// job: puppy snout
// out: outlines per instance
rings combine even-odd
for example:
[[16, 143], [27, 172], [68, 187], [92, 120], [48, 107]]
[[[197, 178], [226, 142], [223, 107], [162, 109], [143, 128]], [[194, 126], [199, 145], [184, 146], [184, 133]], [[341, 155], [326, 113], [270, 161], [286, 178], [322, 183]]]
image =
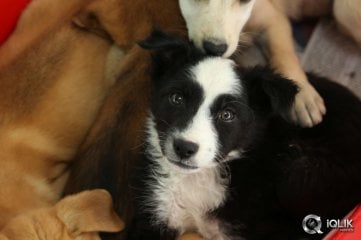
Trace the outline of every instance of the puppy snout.
[[220, 40], [216, 39], [210, 39], [203, 41], [203, 46], [204, 50], [207, 54], [217, 56], [221, 56], [227, 51], [228, 45], [224, 42]]
[[188, 159], [197, 153], [198, 149], [199, 149], [199, 145], [195, 143], [181, 139], [176, 139], [175, 141], [174, 139], [173, 145], [175, 153], [177, 154], [180, 159]]

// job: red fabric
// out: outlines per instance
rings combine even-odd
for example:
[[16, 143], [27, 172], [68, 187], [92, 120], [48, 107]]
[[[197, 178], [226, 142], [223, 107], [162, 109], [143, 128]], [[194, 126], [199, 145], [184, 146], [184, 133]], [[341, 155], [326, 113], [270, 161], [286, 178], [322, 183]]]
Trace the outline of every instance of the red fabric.
[[334, 230], [323, 239], [326, 240], [360, 240], [361, 238], [361, 205], [358, 205], [350, 214], [346, 216], [347, 219], [351, 219], [352, 221], [353, 228], [353, 232], [345, 232]]
[[0, 0], [0, 46], [7, 39], [14, 29], [16, 25], [18, 19], [21, 14], [22, 10], [26, 7], [30, 0]]

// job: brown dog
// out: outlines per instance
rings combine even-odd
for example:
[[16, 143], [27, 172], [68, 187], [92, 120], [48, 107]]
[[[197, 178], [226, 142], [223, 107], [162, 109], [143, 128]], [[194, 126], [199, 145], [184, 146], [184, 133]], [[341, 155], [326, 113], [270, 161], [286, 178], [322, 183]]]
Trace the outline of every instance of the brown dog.
[[90, 191], [85, 191], [75, 195], [67, 197], [62, 200], [52, 207], [38, 209], [27, 212], [14, 218], [0, 231], [0, 240], [73, 240], [99, 240], [98, 231], [109, 232], [116, 232], [122, 230], [124, 226], [123, 222], [119, 218], [115, 213], [113, 209], [111, 196], [105, 190], [94, 190]]
[[[137, 48], [131, 48], [138, 41], [146, 37], [154, 26], [180, 28], [184, 26], [176, 1], [139, 0], [135, 1], [121, 0], [75, 0], [66, 2], [58, 0], [33, 0], [24, 11], [13, 34], [0, 49], [0, 165], [0, 228], [14, 216], [32, 209], [51, 206], [59, 199], [68, 175], [69, 165], [88, 132], [109, 90], [119, 76], [127, 76], [133, 70], [133, 56], [142, 56]], [[135, 83], [126, 82], [124, 86]]]
[[114, 82], [116, 73], [122, 53], [109, 39], [103, 38], [74, 26], [72, 19], [85, 7], [86, 1], [79, 0], [65, 3], [62, 1], [34, 0], [29, 5], [19, 20], [18, 25], [14, 33], [1, 49], [0, 76], [0, 160], [0, 181], [3, 185], [0, 189], [0, 228], [10, 218], [26, 210], [51, 205], [58, 199], [66, 178], [67, 164], [72, 158], [87, 132], [108, 90]]

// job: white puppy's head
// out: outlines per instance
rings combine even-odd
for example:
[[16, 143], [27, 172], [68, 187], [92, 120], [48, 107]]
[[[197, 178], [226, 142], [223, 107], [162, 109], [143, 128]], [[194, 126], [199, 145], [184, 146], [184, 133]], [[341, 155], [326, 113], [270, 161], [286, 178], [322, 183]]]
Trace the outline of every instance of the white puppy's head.
[[229, 57], [237, 48], [240, 34], [249, 18], [253, 8], [255, 0], [179, 0], [181, 11], [187, 25], [189, 37], [195, 44], [198, 48], [209, 54], [226, 57]]

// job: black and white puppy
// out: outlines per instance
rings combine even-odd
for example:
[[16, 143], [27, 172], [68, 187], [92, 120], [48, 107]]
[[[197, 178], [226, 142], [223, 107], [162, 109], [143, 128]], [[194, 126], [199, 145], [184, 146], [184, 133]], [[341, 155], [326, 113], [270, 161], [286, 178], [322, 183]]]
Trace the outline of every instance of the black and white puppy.
[[[150, 115], [147, 128], [148, 134], [144, 157], [139, 166], [133, 185], [136, 189], [135, 200], [138, 212], [130, 231], [129, 239], [173, 239], [185, 232], [194, 231], [199, 233], [207, 239], [223, 240], [228, 239], [291, 239], [302, 231], [300, 222], [296, 222], [297, 227], [293, 228], [291, 222], [297, 218], [297, 211], [304, 213], [314, 213], [318, 205], [325, 206], [322, 201], [317, 202], [319, 192], [317, 179], [321, 178], [321, 188], [328, 188], [331, 177], [336, 177], [333, 172], [327, 173], [327, 169], [335, 170], [339, 163], [344, 161], [361, 171], [361, 163], [354, 162], [355, 152], [361, 153], [361, 149], [351, 150], [351, 157], [344, 159], [337, 159], [338, 150], [330, 148], [326, 154], [309, 149], [317, 138], [302, 139], [315, 131], [308, 129], [299, 129], [286, 123], [279, 116], [286, 113], [292, 105], [297, 88], [291, 81], [285, 79], [266, 68], [240, 69], [232, 60], [204, 55], [191, 44], [178, 38], [155, 32], [151, 37], [142, 43], [142, 47], [154, 50], [153, 59], [154, 65]], [[353, 194], [351, 201], [345, 201], [346, 207], [339, 209], [342, 215], [361, 199], [361, 195], [356, 197], [352, 191], [345, 191]], [[356, 192], [361, 193], [361, 178], [354, 174], [337, 180], [343, 182], [354, 180], [359, 188]], [[344, 196], [335, 197], [331, 192], [331, 203], [341, 207], [340, 199]], [[361, 139], [361, 125], [358, 119], [355, 129], [360, 135], [355, 137]], [[319, 169], [325, 161], [330, 161], [329, 168]], [[297, 205], [299, 201], [306, 203], [315, 199], [310, 205]], [[308, 192], [304, 184], [309, 182], [312, 190]], [[350, 93], [342, 88], [340, 92], [349, 97]], [[327, 81], [320, 79], [321, 85], [329, 85]], [[340, 165], [342, 177], [346, 166]], [[339, 194], [338, 186], [334, 186], [335, 194]], [[323, 159], [330, 155], [335, 159]], [[313, 164], [315, 169], [309, 168], [308, 164]], [[355, 104], [361, 105], [355, 97]], [[327, 120], [320, 127], [328, 125]], [[361, 107], [357, 114], [361, 114]], [[280, 132], [273, 133], [275, 129]]]

